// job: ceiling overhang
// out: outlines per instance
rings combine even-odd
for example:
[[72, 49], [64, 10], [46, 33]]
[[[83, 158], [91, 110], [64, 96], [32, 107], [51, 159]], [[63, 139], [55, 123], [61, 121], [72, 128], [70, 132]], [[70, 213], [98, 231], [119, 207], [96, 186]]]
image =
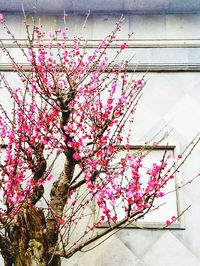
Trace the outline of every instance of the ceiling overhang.
[[0, 0], [0, 12], [22, 12], [22, 4], [25, 11], [28, 12], [49, 13], [60, 13], [65, 11], [67, 13], [84, 13], [90, 10], [91, 12], [100, 13], [110, 13], [115, 12], [122, 13], [145, 14], [164, 14], [187, 13], [200, 13], [200, 0], [140, 0]]

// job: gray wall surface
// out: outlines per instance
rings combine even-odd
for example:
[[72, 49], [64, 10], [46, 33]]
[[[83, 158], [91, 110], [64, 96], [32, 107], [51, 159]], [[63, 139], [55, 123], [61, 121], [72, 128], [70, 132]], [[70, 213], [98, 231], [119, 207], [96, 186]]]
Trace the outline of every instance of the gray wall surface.
[[120, 12], [140, 13], [144, 14], [153, 13], [197, 13], [200, 9], [200, 0], [186, 0], [188, 1], [180, 0], [152, 0], [150, 1], [144, 0], [83, 0], [46, 0], [0, 0], [1, 10], [10, 12], [11, 11], [21, 11], [23, 5], [25, 12], [34, 12], [36, 11], [45, 13], [48, 12], [54, 13], [57, 12], [63, 12], [63, 10], [71, 12], [78, 12], [83, 13], [89, 10], [96, 12], [109, 12], [113, 11]]

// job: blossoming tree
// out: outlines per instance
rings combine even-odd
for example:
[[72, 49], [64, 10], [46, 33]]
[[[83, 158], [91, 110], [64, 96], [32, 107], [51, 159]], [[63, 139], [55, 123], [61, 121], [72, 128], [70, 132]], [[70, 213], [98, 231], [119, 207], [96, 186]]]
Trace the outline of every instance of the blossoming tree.
[[[34, 26], [32, 34], [26, 24], [28, 40], [26, 47], [22, 48], [3, 22], [3, 25], [29, 64], [29, 71], [16, 61], [1, 40], [3, 51], [11, 61], [15, 72], [21, 85], [10, 84], [9, 79], [1, 72], [1, 96], [6, 90], [10, 93], [8, 101], [13, 103], [13, 110], [7, 110], [1, 103], [0, 108], [0, 136], [1, 140], [0, 189], [1, 196], [0, 221], [1, 228], [0, 243], [0, 249], [6, 265], [60, 265], [60, 257], [69, 258], [77, 252], [121, 226], [125, 226], [139, 219], [151, 210], [155, 199], [163, 196], [163, 188], [174, 175], [174, 167], [166, 170], [168, 157], [165, 153], [159, 164], [155, 163], [147, 170], [145, 183], [141, 181], [141, 173], [142, 163], [145, 155], [142, 151], [135, 153], [129, 153], [129, 141], [130, 131], [126, 129], [134, 127], [132, 118], [144, 84], [143, 79], [136, 80], [129, 77], [127, 73], [128, 62], [124, 60], [118, 62], [118, 57], [127, 47], [127, 43], [122, 43], [115, 55], [109, 60], [108, 50], [121, 26], [121, 19], [111, 34], [101, 41], [95, 49], [88, 51], [82, 41], [76, 37], [72, 41], [72, 47], [68, 47], [67, 30], [58, 30], [48, 35], [39, 26]], [[103, 222], [108, 226], [103, 229], [99, 228]], [[120, 217], [118, 211], [120, 207]]]

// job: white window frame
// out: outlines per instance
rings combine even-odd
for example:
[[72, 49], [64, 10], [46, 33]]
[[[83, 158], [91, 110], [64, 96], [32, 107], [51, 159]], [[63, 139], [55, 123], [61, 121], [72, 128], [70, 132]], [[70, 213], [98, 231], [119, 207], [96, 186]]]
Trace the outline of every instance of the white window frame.
[[[183, 195], [183, 188], [182, 175], [181, 166], [175, 174], [175, 191], [171, 193], [176, 193], [176, 199], [177, 217], [177, 221], [170, 224], [170, 225], [166, 226], [166, 222], [157, 222], [139, 221], [133, 222], [124, 227], [126, 228], [139, 229], [175, 229], [184, 230], [185, 228], [184, 210], [185, 210], [184, 206]], [[137, 145], [130, 145], [129, 151], [130, 150], [137, 150], [142, 149], [149, 150], [147, 149], [159, 150], [163, 150], [163, 152], [166, 150], [173, 150], [173, 153], [176, 159], [179, 154], [180, 154], [180, 147], [178, 144], [174, 145], [170, 144], [170, 145], [166, 144], [152, 145], [145, 145], [139, 144]], [[110, 226], [107, 222], [103, 222], [97, 227], [102, 228], [108, 227]], [[121, 146], [122, 150], [125, 147]], [[170, 219], [172, 217], [169, 217], [169, 221]], [[113, 224], [115, 224], [114, 221]]]

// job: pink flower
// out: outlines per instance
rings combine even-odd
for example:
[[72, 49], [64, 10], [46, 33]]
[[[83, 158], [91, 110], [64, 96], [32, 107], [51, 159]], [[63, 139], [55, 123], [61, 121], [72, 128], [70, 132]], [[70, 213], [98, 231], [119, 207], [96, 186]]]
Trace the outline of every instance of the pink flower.
[[65, 223], [65, 220], [62, 218], [59, 219], [59, 224], [62, 225]]
[[142, 85], [142, 80], [138, 80], [137, 83], [138, 85]]
[[176, 216], [172, 216], [171, 218], [172, 222], [176, 222], [177, 218]]
[[5, 17], [3, 13], [0, 13], [0, 22], [4, 22], [5, 21]]
[[73, 156], [74, 159], [78, 161], [79, 160], [81, 159], [80, 155], [78, 153], [74, 153]]
[[125, 43], [124, 43], [120, 45], [120, 49], [123, 50], [129, 46]]
[[169, 226], [171, 223], [168, 219], [166, 222], [166, 226]]
[[125, 147], [126, 149], [130, 149], [130, 144], [126, 144]]
[[115, 93], [117, 84], [116, 85], [116, 81], [114, 81], [111, 86], [110, 92], [113, 93]]
[[31, 62], [33, 62], [33, 57], [32, 53], [29, 52], [27, 55], [27, 60]]
[[121, 160], [121, 164], [123, 168], [126, 168], [126, 163], [125, 159], [122, 158]]
[[178, 156], [178, 159], [180, 159], [182, 158], [182, 154], [178, 154], [177, 158]]
[[113, 102], [113, 99], [111, 98], [109, 98], [107, 102], [110, 106]]

